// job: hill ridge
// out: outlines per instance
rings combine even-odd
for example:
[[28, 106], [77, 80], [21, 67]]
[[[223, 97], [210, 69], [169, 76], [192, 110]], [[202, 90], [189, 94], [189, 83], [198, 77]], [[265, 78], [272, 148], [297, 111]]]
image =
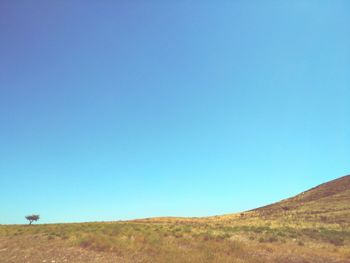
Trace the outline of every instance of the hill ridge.
[[271, 204], [247, 211], [248, 212], [252, 212], [264, 217], [271, 218], [285, 218], [290, 217], [294, 220], [302, 219], [306, 221], [320, 221], [337, 224], [342, 223], [350, 223], [350, 175], [346, 175], [341, 177], [321, 184], [292, 197]]
[[260, 209], [266, 208], [292, 201], [296, 201], [304, 203], [314, 201], [331, 196], [339, 194], [350, 189], [350, 175], [346, 175], [321, 184], [307, 190], [296, 195], [271, 204], [253, 209], [250, 211], [256, 211]]

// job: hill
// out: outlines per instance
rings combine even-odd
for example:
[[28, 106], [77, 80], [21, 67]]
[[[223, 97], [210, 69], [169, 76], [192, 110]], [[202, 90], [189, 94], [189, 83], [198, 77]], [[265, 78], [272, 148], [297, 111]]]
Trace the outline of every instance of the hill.
[[320, 185], [295, 196], [270, 205], [252, 210], [254, 212], [265, 218], [275, 219], [284, 218], [291, 216], [300, 221], [301, 220], [311, 222], [321, 222], [331, 224], [350, 224], [350, 175], [345, 176]]
[[275, 203], [251, 210], [238, 213], [201, 218], [160, 217], [134, 220], [134, 222], [187, 222], [196, 222], [200, 221], [208, 223], [213, 222], [219, 222], [227, 224], [242, 224], [244, 225], [273, 223], [281, 226], [281, 224], [291, 226], [311, 227], [317, 224], [327, 225], [328, 227], [337, 228], [350, 226], [350, 174], [325, 183], [303, 192], [293, 197], [288, 198]]
[[120, 222], [108, 222], [37, 225], [0, 225], [0, 262], [9, 263], [63, 262], [86, 263], [90, 262], [113, 263], [149, 262], [160, 263], [209, 263], [213, 262], [228, 263], [350, 263], [350, 176], [345, 176], [318, 186], [295, 196], [267, 206], [240, 213], [202, 218], [178, 218], [174, 217], [152, 218]]

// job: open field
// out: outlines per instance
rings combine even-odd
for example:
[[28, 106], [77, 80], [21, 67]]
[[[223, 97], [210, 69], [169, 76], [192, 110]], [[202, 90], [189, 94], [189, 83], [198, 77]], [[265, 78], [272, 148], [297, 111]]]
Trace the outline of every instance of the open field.
[[154, 218], [123, 222], [86, 223], [38, 225], [0, 225], [0, 263], [35, 262], [72, 262], [76, 263], [85, 262], [171, 262], [234, 262], [261, 263], [265, 262], [292, 263], [305, 263], [309, 262], [326, 263], [345, 263], [350, 262], [350, 177], [347, 176], [312, 189], [297, 196], [265, 207], [243, 213], [204, 218]]

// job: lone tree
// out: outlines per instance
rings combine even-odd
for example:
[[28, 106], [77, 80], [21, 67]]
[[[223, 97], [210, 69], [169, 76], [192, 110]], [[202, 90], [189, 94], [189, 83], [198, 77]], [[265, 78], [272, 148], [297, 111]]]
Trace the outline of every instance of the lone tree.
[[40, 217], [39, 215], [29, 215], [25, 217], [29, 222], [30, 226], [31, 225], [33, 221], [37, 221], [41, 218]]

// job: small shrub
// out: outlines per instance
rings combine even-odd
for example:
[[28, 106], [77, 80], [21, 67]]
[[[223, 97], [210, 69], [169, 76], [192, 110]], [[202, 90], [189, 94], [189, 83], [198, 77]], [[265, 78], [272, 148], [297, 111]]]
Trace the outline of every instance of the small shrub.
[[273, 242], [277, 242], [278, 240], [279, 239], [275, 236], [270, 236], [267, 241], [271, 243]]

